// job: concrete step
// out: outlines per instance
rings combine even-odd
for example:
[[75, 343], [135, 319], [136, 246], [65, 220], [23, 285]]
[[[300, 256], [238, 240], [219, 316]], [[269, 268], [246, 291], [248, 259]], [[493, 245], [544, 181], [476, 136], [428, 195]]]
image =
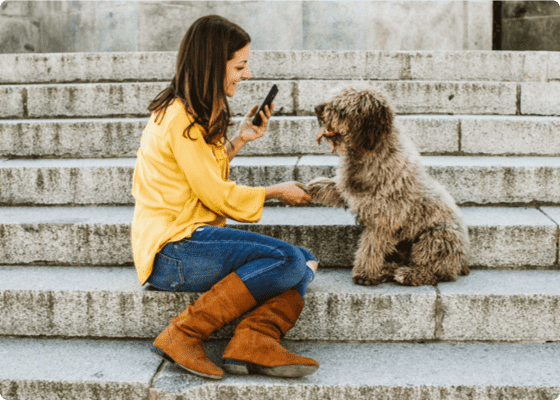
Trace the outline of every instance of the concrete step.
[[[560, 139], [557, 133], [560, 129], [560, 117], [543, 117], [460, 115], [455, 116], [441, 115], [398, 115], [395, 122], [400, 131], [408, 135], [422, 154], [487, 155], [523, 155], [560, 156]], [[94, 158], [99, 157], [135, 157], [140, 143], [140, 137], [148, 118], [108, 118], [103, 119], [0, 120], [0, 157]], [[329, 145], [318, 146], [316, 141], [317, 123], [316, 117], [302, 117], [278, 116], [270, 121], [267, 134], [259, 140], [249, 143], [240, 151], [239, 156], [290, 155], [310, 154], [323, 155], [332, 153]], [[236, 116], [229, 131], [230, 138], [237, 134], [241, 118]]]
[[[489, 271], [473, 270], [469, 276], [461, 277], [458, 281], [431, 286], [407, 287], [388, 282], [371, 288], [352, 284], [350, 270], [320, 269], [305, 295], [305, 307], [297, 324], [286, 337], [292, 340], [361, 341], [478, 341], [509, 342], [532, 341], [540, 342], [560, 340], [558, 317], [560, 310], [560, 274], [556, 271]], [[182, 311], [201, 294], [192, 292], [169, 292], [150, 290], [140, 287], [134, 269], [129, 267], [92, 267], [2, 266], [0, 270], [3, 278], [0, 287], [1, 317], [0, 335], [85, 337], [94, 338], [153, 338], [166, 327], [170, 319]], [[211, 336], [216, 339], [231, 337], [239, 320], [235, 320], [227, 327]]]
[[[249, 65], [254, 79], [338, 79], [407, 80], [442, 80], [511, 81], [515, 82], [560, 80], [560, 56], [557, 52], [469, 51], [262, 51], [252, 50]], [[24, 54], [0, 54], [0, 83], [49, 83], [171, 80], [174, 74], [177, 52], [143, 52], [105, 53]]]
[[[96, 159], [26, 159], [0, 160], [0, 179], [3, 187], [0, 193], [0, 205], [124, 205], [135, 204], [131, 192], [135, 162], [134, 158]], [[422, 160], [429, 174], [438, 180], [450, 193], [458, 204], [469, 205], [506, 204], [511, 205], [543, 205], [560, 204], [560, 157], [499, 157], [427, 156]], [[249, 157], [238, 156], [231, 162], [230, 179], [242, 185], [255, 186], [266, 186], [293, 180], [305, 183], [319, 176], [334, 177], [339, 161], [337, 156]]]
[[[0, 264], [109, 265], [133, 265], [130, 243], [130, 228], [134, 207], [0, 207]], [[461, 210], [469, 227], [472, 251], [470, 266], [487, 269], [560, 269], [558, 262], [558, 225], [560, 221], [560, 207], [526, 208], [506, 208], [466, 207]], [[227, 226], [262, 233], [307, 248], [318, 257], [323, 267], [349, 267], [353, 264], [355, 251], [363, 228], [355, 225], [354, 217], [346, 211], [319, 207], [267, 207], [260, 222], [256, 224], [242, 224], [228, 219]]]
[[[559, 116], [560, 112], [558, 97], [560, 82], [528, 82], [522, 83], [500, 82], [366, 81], [373, 88], [377, 88], [390, 97], [396, 112], [400, 114], [435, 114], [548, 115]], [[56, 118], [146, 116], [148, 103], [168, 84], [163, 82], [136, 83], [61, 84], [49, 85], [0, 86], [0, 118]], [[273, 83], [277, 83], [280, 90], [275, 100], [275, 115], [313, 115], [315, 106], [328, 99], [331, 90], [338, 87], [351, 85], [352, 81], [249, 81], [239, 85], [237, 95], [229, 102], [234, 115], [242, 116], [256, 104], [260, 103]]]
[[[196, 377], [154, 355], [149, 351], [147, 342], [123, 341], [91, 341], [0, 339], [1, 346], [7, 353], [0, 367], [0, 394], [7, 400], [49, 399], [84, 400], [152, 400], [156, 399], [179, 400], [252, 399], [256, 400], [291, 399], [369, 400], [374, 399], [425, 399], [444, 400], [467, 399], [488, 400], [511, 399], [555, 399], [560, 394], [559, 375], [560, 344], [537, 344], [440, 343], [414, 344], [346, 343], [297, 343], [285, 341], [283, 345], [291, 351], [316, 359], [321, 365], [316, 373], [300, 379], [282, 379], [255, 375], [243, 376], [226, 375], [222, 381], [215, 381]], [[226, 341], [206, 343], [205, 348], [211, 359], [220, 366]]]

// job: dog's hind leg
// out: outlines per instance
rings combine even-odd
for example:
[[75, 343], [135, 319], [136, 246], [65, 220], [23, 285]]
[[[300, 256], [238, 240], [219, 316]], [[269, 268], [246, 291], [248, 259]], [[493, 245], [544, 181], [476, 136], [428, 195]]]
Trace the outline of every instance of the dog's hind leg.
[[421, 285], [434, 285], [438, 282], [456, 281], [460, 274], [468, 275], [469, 271], [466, 261], [466, 257], [462, 248], [459, 236], [456, 232], [443, 226], [438, 226], [420, 235], [419, 239], [412, 247], [410, 266], [398, 268], [395, 272], [395, 281], [404, 285], [416, 286]]

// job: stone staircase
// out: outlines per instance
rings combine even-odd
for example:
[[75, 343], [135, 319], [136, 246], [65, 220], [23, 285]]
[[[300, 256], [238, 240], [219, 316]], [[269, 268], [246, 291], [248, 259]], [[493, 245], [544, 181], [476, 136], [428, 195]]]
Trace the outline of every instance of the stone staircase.
[[[275, 103], [277, 112], [264, 139], [248, 144], [231, 163], [231, 180], [253, 186], [332, 175], [337, 163], [326, 144], [316, 145], [313, 106], [325, 99], [330, 88], [363, 78], [390, 96], [398, 114], [397, 123], [419, 147], [429, 172], [445, 186], [460, 205], [467, 222], [472, 243], [471, 274], [453, 283], [410, 288], [387, 283], [371, 288], [351, 284], [350, 270], [361, 230], [348, 212], [321, 207], [285, 207], [269, 201], [260, 223], [251, 225], [228, 220], [228, 226], [260, 232], [310, 249], [319, 259], [321, 268], [305, 299], [305, 308], [295, 328], [286, 336], [285, 347], [320, 361], [321, 369], [307, 378], [292, 380], [253, 376], [228, 376], [218, 383], [189, 375], [152, 354], [146, 345], [199, 294], [159, 292], [140, 287], [131, 261], [130, 230], [134, 201], [129, 191], [141, 132], [147, 120], [146, 105], [172, 78], [176, 52], [15, 55], [0, 55], [0, 395], [6, 400], [41, 399], [148, 399], [152, 400], [235, 399], [392, 399], [479, 400], [556, 399], [560, 394], [560, 301], [559, 244], [560, 203], [560, 52], [304, 52], [252, 51], [251, 62], [253, 79], [241, 85], [230, 103], [236, 115], [234, 133], [242, 115], [264, 97], [273, 82], [281, 88]], [[217, 363], [236, 322], [214, 334], [206, 349]]]

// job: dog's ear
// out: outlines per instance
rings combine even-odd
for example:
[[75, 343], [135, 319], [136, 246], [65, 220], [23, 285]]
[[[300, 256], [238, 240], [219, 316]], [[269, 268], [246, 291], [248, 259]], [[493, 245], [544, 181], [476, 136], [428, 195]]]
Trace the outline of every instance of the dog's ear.
[[393, 130], [394, 117], [394, 113], [387, 100], [384, 96], [377, 92], [368, 91], [367, 93], [362, 92], [358, 102], [356, 111], [352, 117], [353, 121], [351, 123], [350, 136], [349, 140], [352, 141], [351, 147], [358, 149], [362, 149], [368, 151], [374, 150], [378, 143], [383, 142]]

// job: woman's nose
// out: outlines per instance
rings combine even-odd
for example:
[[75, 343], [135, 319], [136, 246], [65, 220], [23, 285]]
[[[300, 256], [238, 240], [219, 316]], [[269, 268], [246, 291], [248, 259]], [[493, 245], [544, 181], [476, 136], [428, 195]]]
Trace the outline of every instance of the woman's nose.
[[242, 76], [243, 79], [250, 79], [252, 75], [251, 76], [251, 72], [249, 68], [246, 68], [246, 70]]

